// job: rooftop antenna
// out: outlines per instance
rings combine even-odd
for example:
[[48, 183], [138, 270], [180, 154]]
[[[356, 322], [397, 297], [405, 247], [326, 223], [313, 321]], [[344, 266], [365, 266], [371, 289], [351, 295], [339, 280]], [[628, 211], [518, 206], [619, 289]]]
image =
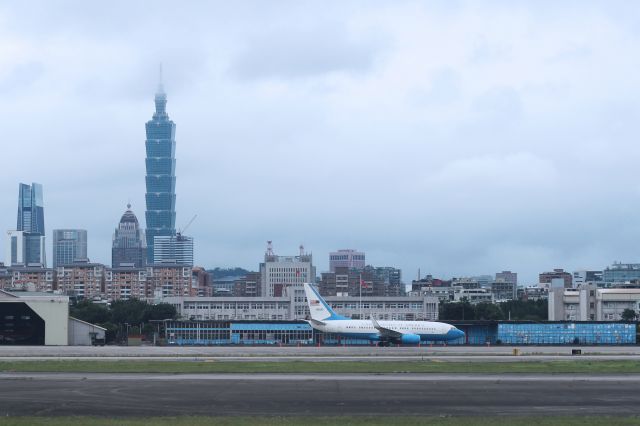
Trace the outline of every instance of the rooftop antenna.
[[269, 256], [273, 256], [274, 254], [273, 250], [272, 241], [270, 240], [268, 241], [267, 242], [267, 253], [265, 253]]
[[301, 243], [299, 247], [300, 255], [300, 256], [304, 256], [304, 247]]
[[159, 67], [158, 93], [164, 93], [163, 82], [163, 67], [162, 62], [160, 62]]

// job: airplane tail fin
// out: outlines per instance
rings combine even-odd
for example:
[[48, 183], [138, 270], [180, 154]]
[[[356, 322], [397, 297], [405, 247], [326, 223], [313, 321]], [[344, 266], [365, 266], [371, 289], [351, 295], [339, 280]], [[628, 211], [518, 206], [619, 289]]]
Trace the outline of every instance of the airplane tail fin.
[[346, 319], [348, 318], [336, 314], [333, 310], [320, 295], [318, 291], [309, 283], [304, 283], [305, 294], [306, 296], [309, 309], [312, 320], [320, 322], [329, 320]]

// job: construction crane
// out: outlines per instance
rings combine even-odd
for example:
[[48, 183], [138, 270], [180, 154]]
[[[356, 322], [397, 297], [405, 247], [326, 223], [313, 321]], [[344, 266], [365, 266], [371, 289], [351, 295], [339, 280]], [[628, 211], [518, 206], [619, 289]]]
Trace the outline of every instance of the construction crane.
[[197, 214], [195, 214], [187, 224], [187, 225], [177, 231], [177, 236], [181, 236], [183, 232], [187, 230], [197, 217]]

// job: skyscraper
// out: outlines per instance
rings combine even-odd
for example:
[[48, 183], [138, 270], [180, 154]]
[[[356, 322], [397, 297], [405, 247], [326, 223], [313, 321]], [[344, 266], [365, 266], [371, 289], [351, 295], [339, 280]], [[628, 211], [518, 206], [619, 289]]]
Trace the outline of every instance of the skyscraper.
[[176, 199], [175, 188], [176, 179], [175, 174], [175, 132], [176, 126], [169, 118], [166, 112], [167, 99], [161, 81], [155, 96], [155, 112], [152, 119], [146, 123], [146, 220], [147, 258], [148, 263], [154, 263], [154, 237], [161, 236], [173, 237], [176, 233], [175, 226], [176, 215], [175, 208]]
[[62, 265], [68, 265], [80, 261], [87, 262], [87, 231], [80, 229], [59, 229], [53, 231], [53, 268]]
[[7, 259], [11, 261], [11, 265], [21, 265], [25, 266], [29, 265], [46, 267], [45, 240], [44, 214], [43, 203], [43, 194], [42, 185], [35, 183], [31, 185], [20, 183], [19, 188], [18, 213], [17, 216], [17, 229], [8, 232], [8, 248]]
[[19, 183], [19, 200], [17, 222], [16, 230], [35, 235], [45, 235], [43, 200], [43, 190], [41, 184], [34, 183], [30, 185]]
[[127, 204], [127, 209], [121, 218], [113, 236], [112, 251], [112, 268], [128, 267], [141, 268], [145, 266], [147, 257], [146, 248], [146, 244], [144, 240], [144, 232], [140, 227], [136, 216], [131, 210], [131, 205]]

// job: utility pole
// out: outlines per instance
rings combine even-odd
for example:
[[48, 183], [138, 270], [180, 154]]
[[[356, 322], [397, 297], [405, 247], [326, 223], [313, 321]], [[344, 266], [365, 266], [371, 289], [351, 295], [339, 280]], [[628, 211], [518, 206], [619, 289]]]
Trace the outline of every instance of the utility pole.
[[360, 272], [359, 277], [359, 305], [360, 319], [363, 319], [362, 308], [362, 284], [363, 286], [362, 276]]

